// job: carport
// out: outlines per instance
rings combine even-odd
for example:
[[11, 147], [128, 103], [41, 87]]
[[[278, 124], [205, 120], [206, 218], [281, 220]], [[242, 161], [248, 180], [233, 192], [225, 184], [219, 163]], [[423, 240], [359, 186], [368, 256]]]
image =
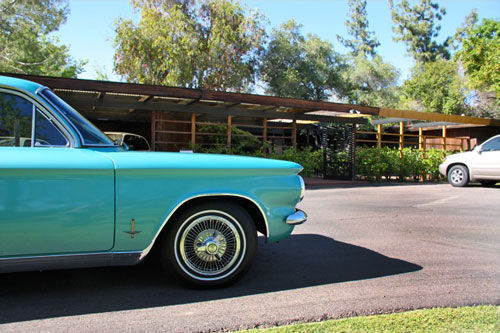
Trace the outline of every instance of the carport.
[[[364, 116], [378, 114], [378, 108], [337, 103], [323, 102], [207, 90], [124, 83], [50, 77], [4, 74], [37, 82], [50, 88], [71, 105], [103, 130], [128, 131], [141, 134], [150, 139], [153, 150], [172, 151], [187, 149], [199, 143], [201, 138], [207, 134], [220, 135], [220, 133], [200, 133], [196, 128], [201, 125], [226, 124], [227, 130], [222, 139], [230, 149], [234, 136], [232, 131], [236, 126], [248, 129], [263, 142], [275, 140], [281, 142], [282, 146], [297, 147], [297, 129], [301, 124], [315, 122], [355, 124], [368, 123]], [[321, 110], [320, 114], [314, 113]]]
[[[219, 91], [127, 83], [13, 74], [3, 74], [37, 82], [50, 88], [104, 131], [120, 131], [141, 134], [149, 140], [154, 151], [176, 151], [204, 146], [224, 146], [230, 151], [238, 137], [247, 136], [257, 138], [261, 145], [266, 144], [283, 149], [287, 147], [308, 146], [309, 142], [299, 138], [299, 130], [313, 123], [328, 124], [347, 124], [344, 137], [339, 140], [323, 141], [321, 147], [328, 156], [340, 151], [348, 152], [350, 157], [348, 163], [352, 167], [342, 168], [345, 172], [341, 175], [333, 174], [329, 176], [349, 178], [353, 173], [355, 144], [380, 147], [387, 145], [401, 149], [406, 146], [424, 149], [434, 147], [446, 150], [467, 150], [477, 139], [470, 136], [450, 137], [447, 128], [458, 126], [471, 126], [494, 133], [500, 133], [500, 120], [473, 117], [391, 109], [331, 102], [315, 101]], [[399, 133], [384, 133], [381, 126], [387, 123], [399, 123]], [[357, 130], [359, 124], [367, 124], [369, 119], [376, 128], [375, 132]], [[425, 133], [426, 128], [438, 129], [441, 133]], [[244, 129], [243, 134], [234, 129]], [[220, 131], [209, 131], [215, 127]], [[211, 142], [206, 139], [216, 138]]]

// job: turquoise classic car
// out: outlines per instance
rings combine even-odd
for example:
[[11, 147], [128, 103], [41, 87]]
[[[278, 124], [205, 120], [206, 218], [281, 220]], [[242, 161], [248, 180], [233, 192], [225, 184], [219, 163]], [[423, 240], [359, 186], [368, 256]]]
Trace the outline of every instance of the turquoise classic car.
[[256, 253], [258, 232], [264, 235], [269, 243], [289, 237], [295, 225], [306, 221], [307, 215], [295, 207], [304, 195], [304, 182], [298, 174], [303, 167], [293, 162], [256, 158], [220, 155], [129, 151], [115, 143], [49, 89], [34, 82], [0, 76], [0, 272], [138, 264], [154, 249], [166, 274], [174, 274], [192, 285], [211, 287], [235, 281], [248, 269]]

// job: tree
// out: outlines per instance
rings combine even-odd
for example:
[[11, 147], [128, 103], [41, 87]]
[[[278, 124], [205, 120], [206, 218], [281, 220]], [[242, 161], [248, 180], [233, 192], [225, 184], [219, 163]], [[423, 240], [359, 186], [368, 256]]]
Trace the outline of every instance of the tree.
[[58, 38], [47, 36], [53, 32], [57, 31], [61, 24], [65, 22], [68, 12], [67, 1], [61, 0], [33, 0], [29, 1], [13, 0], [1, 0], [0, 7], [0, 71], [27, 74], [69, 77], [75, 77], [82, 72], [86, 61], [77, 61], [70, 57], [67, 46], [58, 45]]
[[374, 34], [374, 32], [368, 31], [368, 22], [366, 8], [367, 3], [366, 0], [349, 0], [349, 16], [345, 23], [349, 35], [351, 35], [354, 39], [345, 39], [341, 36], [337, 35], [338, 40], [346, 47], [351, 49], [351, 56], [356, 57], [360, 54], [365, 57], [372, 56], [372, 58], [376, 54], [375, 50], [380, 44]]
[[403, 83], [401, 100], [402, 108], [415, 109], [419, 111], [432, 112], [437, 112], [447, 114], [463, 114], [466, 110], [465, 102], [466, 96], [465, 91], [463, 88], [463, 81], [459, 74], [458, 65], [454, 62], [440, 59], [433, 62], [421, 63], [417, 63], [412, 70], [412, 77]]
[[473, 89], [482, 90], [488, 92], [494, 92], [499, 100], [500, 98], [500, 20], [484, 19], [480, 25], [471, 29], [466, 33], [462, 41], [462, 49], [456, 54], [455, 59], [461, 63], [465, 70], [468, 86]]
[[251, 13], [247, 16], [238, 2], [231, 0], [132, 0], [132, 4], [141, 14], [140, 22], [136, 25], [131, 20], [119, 19], [116, 24], [115, 50], [115, 72], [122, 76], [129, 82], [205, 88], [219, 90], [231, 90], [240, 91], [253, 82], [255, 73], [255, 68], [263, 48], [265, 33], [262, 23], [264, 19], [259, 13]]
[[301, 26], [290, 20], [273, 31], [268, 47], [264, 53], [261, 68], [261, 78], [267, 85], [266, 93], [277, 96], [299, 98], [314, 100], [325, 100], [334, 92], [343, 96], [345, 91], [341, 75], [346, 66], [342, 57], [334, 51], [332, 45], [316, 36], [312, 35], [305, 37], [300, 33]]
[[448, 50], [451, 38], [447, 38], [444, 42], [440, 43], [436, 42], [436, 37], [438, 37], [441, 27], [438, 23], [446, 13], [445, 8], [440, 8], [438, 4], [429, 0], [420, 0], [420, 3], [411, 7], [408, 0], [402, 0], [399, 4], [394, 5], [393, 0], [389, 0], [391, 11], [392, 19], [395, 25], [392, 30], [397, 34], [393, 41], [403, 41], [407, 46], [407, 50], [417, 62], [433, 62], [439, 58], [450, 59], [450, 54]]
[[454, 35], [450, 45], [454, 50], [458, 49], [459, 47], [460, 46], [456, 44], [462, 44], [463, 40], [468, 32], [475, 27], [478, 19], [477, 9], [474, 9], [467, 15], [465, 19], [463, 24], [458, 28], [457, 29], [455, 34]]
[[344, 79], [350, 83], [350, 88], [347, 94], [350, 103], [364, 105], [387, 107], [396, 107], [398, 102], [398, 89], [397, 85], [399, 76], [398, 70], [389, 63], [385, 63], [379, 55], [375, 55], [372, 60], [360, 54], [352, 62], [344, 74]]

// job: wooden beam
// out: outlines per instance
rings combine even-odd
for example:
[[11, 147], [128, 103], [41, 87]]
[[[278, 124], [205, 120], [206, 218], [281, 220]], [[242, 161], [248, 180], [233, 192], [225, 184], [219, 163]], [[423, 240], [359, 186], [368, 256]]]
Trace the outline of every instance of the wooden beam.
[[36, 82], [54, 89], [66, 89], [86, 91], [104, 91], [110, 93], [117, 93], [158, 96], [180, 98], [187, 98], [199, 100], [209, 100], [236, 103], [240, 103], [257, 104], [265, 106], [278, 106], [311, 110], [312, 109], [343, 112], [349, 113], [352, 110], [357, 110], [364, 114], [378, 115], [379, 108], [366, 106], [338, 103], [307, 100], [269, 96], [225, 92], [200, 89], [196, 89], [172, 87], [141, 84], [125, 83], [91, 80], [49, 77], [32, 75], [10, 74], [4, 73], [4, 75], [18, 77]]
[[152, 98], [153, 96], [150, 95], [146, 96], [147, 95], [140, 97], [138, 100], [138, 102], [142, 102], [140, 103], [146, 102]]
[[299, 114], [271, 111], [251, 110], [235, 107], [228, 109], [219, 106], [189, 105], [182, 105], [166, 101], [154, 99], [144, 103], [124, 101], [114, 98], [105, 98], [101, 100], [90, 99], [84, 95], [80, 96], [69, 96], [62, 96], [74, 108], [79, 109], [93, 106], [102, 109], [104, 108], [117, 109], [156, 110], [161, 112], [162, 111], [192, 113], [201, 113], [226, 116], [228, 115], [255, 118], [286, 119], [291, 119], [338, 123], [349, 123], [364, 124], [368, 123], [368, 119], [362, 118], [343, 117], [303, 114]]
[[[242, 103], [262, 105], [264, 107], [280, 107], [302, 109], [306, 112], [310, 110], [319, 110], [343, 112], [358, 111], [364, 114], [411, 119], [434, 121], [442, 121], [491, 126], [500, 126], [500, 120], [433, 113], [399, 110], [339, 103], [306, 100], [247, 94], [233, 93], [207, 90], [139, 84], [77, 79], [4, 73], [1, 75], [16, 77], [33, 81], [54, 89], [61, 89], [79, 91], [99, 92], [157, 96], [198, 100], [210, 100], [235, 104]], [[318, 119], [275, 117], [274, 115], [268, 118], [315, 120], [322, 121]]]
[[500, 126], [500, 120], [489, 119], [473, 117], [453, 115], [448, 115], [437, 113], [423, 112], [403, 110], [398, 110], [386, 108], [380, 108], [379, 116], [395, 118], [406, 118], [410, 119], [430, 121], [435, 122], [441, 122], [462, 123], [479, 125], [494, 126]]
[[295, 119], [294, 119], [292, 123], [292, 144], [293, 148], [297, 148], [297, 123]]
[[225, 106], [225, 108], [226, 108], [228, 109], [233, 107], [236, 106], [240, 105], [242, 103], [232, 103], [230, 104]]

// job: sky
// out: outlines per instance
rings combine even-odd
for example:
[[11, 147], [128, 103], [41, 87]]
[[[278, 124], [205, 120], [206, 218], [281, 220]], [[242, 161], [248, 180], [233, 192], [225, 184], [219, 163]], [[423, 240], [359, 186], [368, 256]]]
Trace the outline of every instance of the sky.
[[[88, 62], [83, 73], [78, 76], [84, 79], [96, 79], [96, 71], [105, 72], [111, 81], [121, 81], [121, 77], [113, 73], [113, 55], [114, 23], [119, 17], [132, 19], [137, 22], [140, 16], [134, 11], [128, 0], [69, 0], [70, 13], [66, 22], [55, 35], [59, 38], [61, 43], [69, 46], [71, 56], [76, 59], [86, 59]], [[314, 34], [331, 42], [337, 52], [344, 53], [348, 52], [337, 39], [337, 34], [347, 37], [345, 22], [348, 12], [347, 0], [239, 0], [251, 9], [259, 9], [268, 19], [267, 30], [269, 34], [274, 28], [291, 19], [302, 25], [303, 34]], [[393, 41], [392, 22], [388, 5], [386, 0], [368, 0], [367, 9], [369, 25], [369, 30], [374, 32], [381, 45], [377, 50], [386, 62], [390, 63], [400, 70], [401, 75], [400, 80], [407, 78], [413, 65], [413, 59], [407, 54], [405, 45], [401, 42], [397, 43]], [[477, 0], [473, 1], [463, 0], [440, 0], [438, 4], [446, 9], [447, 13], [441, 22], [441, 31], [438, 39], [443, 40], [448, 36], [453, 35], [458, 27], [464, 22], [466, 16], [472, 9], [477, 9], [480, 22], [483, 18], [500, 19], [500, 0]]]

